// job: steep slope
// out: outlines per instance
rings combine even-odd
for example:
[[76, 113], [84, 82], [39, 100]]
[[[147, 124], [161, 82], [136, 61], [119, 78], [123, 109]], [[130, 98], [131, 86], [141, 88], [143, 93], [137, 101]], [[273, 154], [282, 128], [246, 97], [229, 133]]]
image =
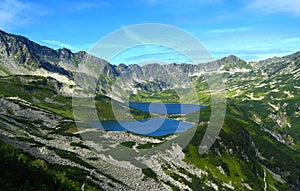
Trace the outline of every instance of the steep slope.
[[[101, 59], [92, 56], [83, 51], [77, 53], [73, 53], [69, 50], [65, 48], [54, 50], [31, 41], [25, 37], [6, 33], [0, 30], [0, 75], [14, 75], [18, 74], [27, 75], [36, 75], [55, 78], [63, 82], [67, 81], [71, 85], [75, 85], [74, 81], [74, 72], [79, 72], [78, 67], [82, 65], [92, 67], [90, 68], [82, 68], [83, 76], [90, 75], [97, 81], [99, 74], [104, 74], [108, 77], [114, 77], [117, 75], [114, 67], [105, 61]], [[93, 65], [97, 66], [97, 73], [92, 69]], [[84, 86], [89, 84], [80, 84]]]
[[42, 68], [51, 72], [59, 73], [67, 76], [71, 76], [71, 73], [65, 70], [65, 69], [58, 65], [59, 60], [67, 61], [71, 59], [72, 55], [70, 51], [66, 49], [61, 49], [57, 51], [44, 46], [41, 46], [31, 41], [24, 37], [15, 35], [8, 34], [0, 30], [0, 50], [1, 48], [0, 54], [2, 62], [1, 61], [2, 70], [8, 71], [12, 73], [25, 73], [29, 71], [33, 71], [39, 68]]

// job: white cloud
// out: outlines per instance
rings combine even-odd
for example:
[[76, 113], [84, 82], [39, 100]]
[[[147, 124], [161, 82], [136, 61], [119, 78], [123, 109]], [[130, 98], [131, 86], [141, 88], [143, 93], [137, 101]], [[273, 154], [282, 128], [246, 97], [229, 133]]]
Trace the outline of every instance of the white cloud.
[[1, 1], [0, 2], [0, 28], [7, 30], [14, 27], [27, 24], [34, 21], [37, 17], [37, 15], [41, 15], [46, 13], [45, 11], [45, 7], [42, 6], [34, 3], [19, 1], [21, 0], [3, 0]]
[[221, 0], [189, 0], [181, 1], [165, 0], [139, 0], [143, 3], [144, 3], [149, 6], [154, 6], [164, 4], [172, 4], [176, 5], [177, 4], [181, 5], [185, 4], [190, 5], [209, 3], [217, 3], [223, 1]]
[[72, 51], [73, 52], [84, 51], [89, 52], [90, 49], [95, 46], [95, 43], [87, 43], [74, 46], [57, 40], [49, 40], [45, 39], [40, 41], [43, 42], [40, 44], [45, 44], [47, 46], [51, 47], [55, 49], [62, 48], [66, 48]]
[[14, 25], [24, 24], [25, 23], [27, 19], [25, 18], [21, 19], [21, 15], [24, 10], [28, 10], [30, 8], [28, 4], [15, 0], [5, 0], [1, 2], [0, 3], [0, 27], [5, 29]]
[[212, 34], [218, 34], [229, 33], [244, 32], [249, 30], [249, 28], [247, 27], [237, 27], [235, 28], [230, 28], [216, 29], [212, 29], [207, 31], [207, 33]]
[[290, 54], [295, 52], [300, 51], [299, 45], [300, 43], [300, 38], [296, 36], [279, 36], [268, 34], [262, 35], [252, 34], [254, 35], [245, 34], [240, 35], [232, 36], [221, 38], [211, 38], [204, 40], [206, 47], [210, 51], [214, 58], [219, 58], [233, 54], [242, 58], [248, 61], [257, 60], [268, 58], [275, 56], [282, 56]]
[[193, 12], [201, 12], [199, 11], [205, 10], [207, 5], [213, 5], [213, 4], [222, 2], [224, 0], [187, 0], [183, 1], [165, 0], [137, 0], [141, 3], [151, 8], [158, 8], [162, 9], [165, 13], [174, 15], [189, 14]]
[[49, 45], [55, 46], [55, 48], [65, 48], [69, 49], [73, 52], [77, 52], [81, 50], [71, 45], [55, 40], [43, 40], [41, 41]]
[[152, 7], [153, 7], [160, 3], [163, 3], [163, 1], [155, 0], [145, 0], [141, 2], [145, 3], [147, 6]]
[[110, 6], [110, 4], [104, 1], [77, 1], [72, 3], [71, 3], [68, 9], [72, 11], [76, 11], [80, 10], [96, 8], [97, 9], [101, 8], [99, 9], [105, 8]]
[[300, 1], [298, 0], [255, 0], [255, 1], [251, 3], [246, 7], [248, 8], [256, 10], [266, 14], [283, 13], [290, 13], [296, 16], [300, 16]]

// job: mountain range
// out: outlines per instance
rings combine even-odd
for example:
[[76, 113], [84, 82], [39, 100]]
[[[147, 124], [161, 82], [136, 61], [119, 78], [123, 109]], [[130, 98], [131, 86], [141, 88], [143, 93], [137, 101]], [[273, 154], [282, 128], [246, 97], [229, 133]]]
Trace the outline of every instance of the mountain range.
[[[37, 44], [24, 37], [0, 31], [0, 115], [1, 163], [6, 165], [1, 165], [0, 190], [50, 190], [54, 190], [139, 190], [300, 190], [300, 106], [299, 102], [300, 76], [300, 52], [282, 57], [276, 57], [254, 62], [247, 62], [233, 55], [204, 64], [181, 64], [173, 63], [162, 65], [155, 63], [144, 65], [113, 65], [103, 59], [95, 57], [84, 51], [74, 53], [64, 48], [56, 50]], [[178, 134], [162, 137], [147, 137], [128, 132], [102, 131], [91, 128], [79, 121], [74, 114], [86, 115], [96, 109], [97, 117], [102, 121], [116, 120], [112, 105], [122, 113], [129, 109], [135, 119], [147, 119], [152, 115], [123, 105], [124, 101], [146, 102], [195, 103], [207, 106], [200, 110], [200, 119], [197, 113], [181, 115], [172, 115], [168, 117], [197, 123], [194, 136], [185, 149], [176, 144], [171, 144], [162, 153], [144, 153], [143, 149], [154, 148], [176, 138]], [[224, 122], [216, 141], [206, 153], [198, 154], [198, 148], [210, 121], [214, 92], [209, 81], [216, 76], [220, 76], [226, 93], [226, 112]], [[128, 161], [119, 156], [119, 149], [135, 150], [134, 155], [139, 163]], [[74, 113], [74, 100], [78, 99], [77, 103], [81, 103], [93, 97], [93, 108], [90, 103], [83, 105]], [[116, 150], [108, 155], [97, 151], [107, 148]], [[86, 134], [97, 139], [85, 140]], [[123, 120], [129, 119], [129, 114], [123, 114]], [[40, 178], [36, 181], [33, 177], [37, 173]]]

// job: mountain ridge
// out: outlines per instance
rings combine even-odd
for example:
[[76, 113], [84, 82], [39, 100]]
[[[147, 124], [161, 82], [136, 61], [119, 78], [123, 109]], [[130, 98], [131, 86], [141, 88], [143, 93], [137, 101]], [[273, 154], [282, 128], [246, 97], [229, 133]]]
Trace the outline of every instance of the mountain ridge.
[[[5, 49], [8, 54], [11, 54], [11, 51], [15, 52], [12, 54], [17, 54], [17, 50], [10, 50], [9, 46], [3, 42], [12, 41], [7, 39], [13, 39], [12, 47], [18, 44], [23, 47], [24, 45], [28, 48], [28, 52], [33, 55], [30, 55], [34, 61], [47, 62], [47, 56], [55, 63], [50, 63], [58, 67], [62, 67], [59, 64], [60, 59], [68, 64], [78, 66], [78, 64], [82, 62], [83, 58], [90, 53], [83, 51], [79, 51], [75, 53], [68, 49], [63, 47], [55, 50], [46, 46], [40, 45], [21, 35], [16, 35], [7, 33], [1, 30], [0, 32], [1, 49]], [[268, 62], [273, 59], [293, 59], [300, 55], [300, 51], [281, 57], [277, 57], [269, 58], [257, 61], [250, 61], [248, 62], [234, 55], [231, 55], [201, 64], [176, 63], [170, 63], [166, 64], [170, 69], [172, 65], [173, 66], [193, 66], [194, 68], [201, 69], [206, 68], [202, 65], [217, 64], [222, 64], [239, 63], [241, 62], [249, 64], [252, 63], [261, 63]], [[106, 61], [109, 65], [117, 69], [124, 65], [132, 68], [135, 64], [126, 65], [121, 63], [117, 65], [112, 65]], [[25, 64], [27, 59], [18, 59], [18, 64]], [[47, 69], [52, 69], [45, 66], [43, 66]], [[144, 67], [149, 67], [147, 63]], [[71, 59], [76, 59], [76, 61], [73, 60], [73, 64]], [[17, 49], [21, 49], [19, 46]], [[155, 63], [149, 65], [155, 65]], [[65, 75], [68, 73], [62, 73]], [[97, 58], [101, 60], [101, 58]], [[75, 68], [71, 68], [74, 70]]]
[[[122, 102], [124, 95], [115, 94], [110, 87], [117, 82], [117, 86], [122, 87], [121, 93], [124, 94], [128, 91], [134, 94], [140, 90], [153, 90], [157, 89], [162, 90], [172, 89], [182, 87], [187, 87], [191, 85], [191, 76], [198, 77], [196, 76], [209, 75], [214, 73], [223, 74], [229, 73], [231, 74], [240, 73], [259, 72], [267, 75], [271, 75], [282, 68], [291, 64], [290, 60], [295, 59], [299, 57], [299, 52], [279, 58], [270, 58], [265, 60], [254, 62], [248, 62], [234, 55], [230, 55], [220, 59], [203, 64], [169, 63], [171, 64], [162, 65], [155, 63], [140, 66], [136, 64], [126, 65], [125, 64], [113, 65], [102, 59], [83, 51], [73, 53], [69, 50], [65, 48], [55, 50], [38, 44], [20, 35], [13, 35], [0, 31], [0, 75], [18, 74], [51, 76], [63, 82], [69, 81], [68, 84], [76, 85], [67, 92], [77, 92], [79, 97], [86, 93], [77, 90], [81, 88], [86, 89], [93, 95], [93, 89], [97, 93], [103, 94], [118, 100]], [[273, 67], [268, 67], [271, 62]], [[124, 82], [117, 80], [121, 78]]]

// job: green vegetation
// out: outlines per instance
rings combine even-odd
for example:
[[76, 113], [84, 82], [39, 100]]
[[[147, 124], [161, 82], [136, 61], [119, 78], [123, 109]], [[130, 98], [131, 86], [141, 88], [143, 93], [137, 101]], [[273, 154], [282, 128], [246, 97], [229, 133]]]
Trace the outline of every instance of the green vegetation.
[[168, 182], [164, 181], [163, 181], [165, 184], [171, 187], [172, 191], [181, 191], [180, 188], [172, 184], [171, 182], [167, 181]]
[[70, 145], [76, 147], [78, 147], [86, 149], [91, 149], [89, 147], [81, 143], [73, 142], [71, 142]]
[[[124, 120], [129, 119], [130, 115], [129, 117], [130, 113], [132, 115], [134, 119], [139, 120], [143, 119], [150, 118], [150, 114], [149, 113], [140, 111], [136, 109], [130, 108], [128, 110], [128, 107], [106, 96], [101, 95], [97, 95], [95, 98], [96, 102], [95, 104], [98, 112], [98, 118], [101, 120], [115, 120], [115, 116], [114, 112], [118, 112], [119, 114], [118, 116], [122, 118], [117, 120]], [[113, 112], [112, 105], [112, 101], [114, 105], [114, 110]]]
[[75, 55], [72, 59], [72, 62], [75, 67], [78, 68], [80, 62], [79, 61], [77, 57], [78, 57], [76, 53]]
[[146, 178], [151, 178], [155, 180], [157, 180], [157, 175], [156, 174], [152, 169], [148, 168], [142, 168], [142, 171]]
[[[1, 162], [0, 171], [0, 190], [20, 191], [23, 190], [60, 191], [80, 191], [81, 184], [85, 181], [85, 177], [87, 174], [87, 172], [76, 168], [70, 167], [66, 168], [56, 165], [47, 163], [47, 162], [41, 159], [37, 159], [30, 156], [30, 155], [12, 147], [0, 141], [0, 164]], [[92, 186], [92, 182], [87, 182], [86, 187], [85, 185], [86, 190], [99, 190]]]
[[[147, 149], [155, 147], [160, 145], [164, 143], [163, 142], [159, 143], [154, 143], [149, 142], [142, 144], [138, 144], [136, 148], [139, 149]], [[136, 145], [136, 142], [131, 141], [128, 141], [120, 143], [122, 145], [129, 148], [133, 148], [134, 145]]]
[[153, 143], [149, 142], [144, 144], [140, 144], [136, 147], [139, 149], [147, 149], [155, 147], [160, 145], [164, 143], [163, 142], [157, 143]]
[[80, 134], [76, 134], [74, 133], [78, 131], [78, 129], [75, 122], [60, 122], [55, 129], [51, 129], [49, 133], [50, 134], [59, 134], [64, 136], [68, 136], [73, 137], [71, 136], [77, 137], [81, 139], [81, 138]]
[[[56, 91], [57, 87], [63, 85], [53, 79], [49, 78], [33, 76], [10, 76], [8, 77], [0, 77], [0, 97], [18, 97], [35, 105], [41, 108], [46, 109], [53, 112], [61, 115], [68, 118], [73, 118], [72, 112], [71, 99], [58, 94]], [[50, 102], [45, 100], [48, 99], [53, 100]]]
[[[153, 102], [174, 103], [186, 103], [205, 104], [209, 104], [211, 96], [209, 92], [205, 91], [198, 91], [199, 87], [195, 86], [195, 89], [185, 88], [187, 89], [169, 89], [161, 91], [150, 91], [142, 90], [137, 92], [139, 93], [135, 94], [131, 94], [129, 100], [132, 102]], [[207, 82], [201, 82], [201, 86], [202, 84], [206, 86], [207, 86]]]
[[16, 137], [15, 139], [19, 141], [33, 144], [33, 147], [41, 147], [45, 146], [45, 144], [35, 141], [33, 138], [25, 137]]
[[178, 103], [179, 101], [179, 96], [178, 96], [176, 91], [174, 90], [165, 90], [163, 91], [151, 91], [153, 92], [145, 91], [140, 91], [136, 94], [131, 94], [130, 99], [131, 102], [154, 102], [173, 103]]
[[[195, 165], [201, 169], [204, 169], [215, 176], [206, 178], [211, 179], [218, 179], [219, 181], [227, 183], [232, 182], [233, 186], [239, 188], [243, 186], [241, 180], [241, 178], [255, 190], [263, 190], [263, 168], [262, 164], [276, 173], [281, 173], [278, 169], [289, 169], [290, 175], [282, 173], [284, 179], [291, 185], [297, 185], [297, 177], [299, 177], [299, 172], [295, 169], [299, 169], [297, 161], [300, 161], [300, 154], [279, 143], [270, 135], [262, 130], [259, 126], [249, 119], [245, 113], [247, 110], [241, 107], [230, 100], [228, 100], [227, 111], [225, 121], [222, 129], [219, 135], [220, 139], [215, 142], [208, 152], [200, 156], [198, 153], [198, 148], [208, 125], [199, 126], [190, 144], [183, 150], [186, 154], [186, 161]], [[269, 175], [268, 178], [268, 184], [284, 190], [291, 190], [288, 186], [277, 181], [276, 181], [274, 177]], [[257, 155], [257, 151], [265, 158], [263, 159], [259, 158]], [[219, 171], [221, 167], [223, 172]], [[257, 147], [254, 145], [260, 145]]]
[[[10, 72], [6, 69], [1, 66], [0, 67], [0, 72], [2, 72], [7, 75], [10, 75]], [[1, 60], [1, 55], [0, 58]]]
[[93, 166], [79, 158], [76, 153], [71, 152], [63, 150], [57, 149], [55, 149], [55, 153], [59, 156], [63, 158], [68, 159], [87, 168], [92, 169], [96, 169]]
[[[212, 181], [212, 180], [216, 181], [216, 179], [214, 177], [210, 176], [208, 177], [204, 176], [200, 178], [190, 173], [182, 168], [178, 168], [177, 170], [181, 173], [185, 175], [191, 179], [191, 181], [189, 181], [177, 172], [174, 172], [171, 166], [167, 164], [166, 164], [162, 166], [164, 172], [175, 180], [189, 187], [193, 190], [214, 190], [214, 189], [206, 185], [205, 182], [207, 180]], [[165, 183], [168, 185], [173, 189], [171, 190], [178, 190], [178, 187], [175, 186], [170, 183]], [[218, 186], [220, 186], [219, 184]]]
[[[0, 97], [18, 97], [33, 104], [33, 106], [37, 106], [39, 107], [58, 114], [64, 117], [73, 119], [73, 113], [72, 98], [61, 95], [58, 93], [59, 89], [62, 85], [61, 83], [52, 78], [41, 77], [37, 76], [9, 76], [7, 77], [0, 77]], [[111, 106], [112, 101], [114, 102], [118, 110], [121, 112], [125, 110], [126, 106], [107, 97], [102, 95], [97, 95], [92, 101], [95, 101], [95, 105], [97, 110], [97, 120], [116, 120]], [[88, 104], [84, 103], [91, 100], [82, 99], [82, 101], [78, 99], [78, 103], [82, 103], [82, 106], [77, 108], [77, 112], [82, 113], [82, 117], [84, 118], [84, 116], [91, 121], [91, 117], [86, 115], [92, 112], [88, 112], [93, 110], [90, 105], [91, 101]], [[130, 108], [129, 110], [135, 119], [145, 119], [150, 117], [149, 113], [144, 112], [134, 109]], [[128, 119], [128, 116], [124, 116], [124, 119]], [[87, 108], [83, 106], [87, 105]]]
[[128, 141], [120, 143], [122, 145], [129, 148], [133, 148], [133, 146], [137, 143], [132, 141], [131, 141]]
[[222, 69], [228, 71], [231, 69], [239, 68], [240, 69], [253, 69], [251, 65], [246, 62], [242, 61], [234, 64], [226, 64], [226, 66]]

